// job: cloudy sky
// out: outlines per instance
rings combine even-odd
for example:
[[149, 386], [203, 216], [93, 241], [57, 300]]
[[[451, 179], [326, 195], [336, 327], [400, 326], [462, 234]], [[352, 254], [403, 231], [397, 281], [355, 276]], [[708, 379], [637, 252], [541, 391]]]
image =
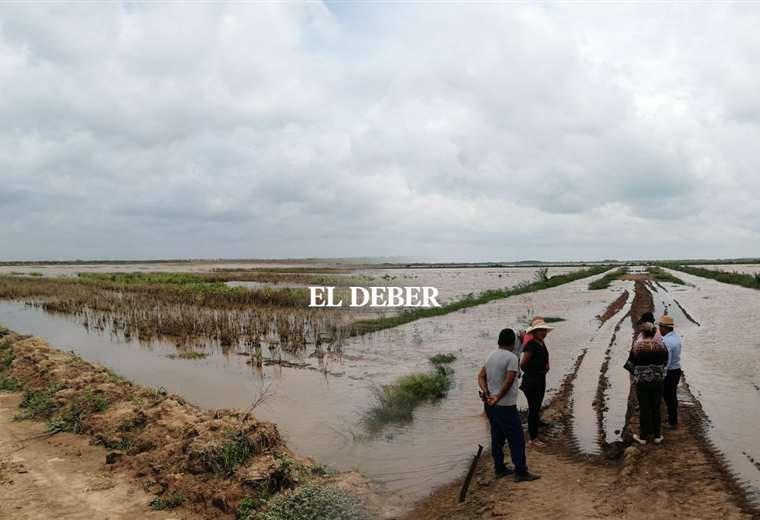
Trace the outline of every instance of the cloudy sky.
[[760, 4], [589, 4], [447, 3], [391, 4], [335, 2], [273, 3], [78, 3], [2, 3], [0, 16], [0, 259], [280, 258], [285, 257], [403, 256], [458, 260], [659, 258], [760, 256]]

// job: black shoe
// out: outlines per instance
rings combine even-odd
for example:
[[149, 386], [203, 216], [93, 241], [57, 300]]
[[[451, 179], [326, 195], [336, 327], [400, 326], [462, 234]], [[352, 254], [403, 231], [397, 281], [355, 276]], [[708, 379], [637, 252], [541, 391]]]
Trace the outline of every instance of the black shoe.
[[515, 474], [514, 479], [515, 482], [521, 482], [534, 481], [540, 479], [540, 475], [533, 474], [528, 472], [524, 472], [526, 473], [519, 474]]
[[507, 467], [500, 471], [495, 471], [495, 479], [499, 479], [509, 475], [512, 475], [516, 472], [511, 468]]

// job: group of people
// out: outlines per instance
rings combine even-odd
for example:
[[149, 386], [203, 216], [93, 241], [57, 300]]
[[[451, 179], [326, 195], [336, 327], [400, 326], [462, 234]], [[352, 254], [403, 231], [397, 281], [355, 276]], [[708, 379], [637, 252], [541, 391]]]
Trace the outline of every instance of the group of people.
[[[547, 334], [553, 329], [541, 317], [535, 317], [527, 329], [516, 334], [511, 328], [503, 329], [498, 336], [498, 349], [489, 355], [478, 375], [478, 383], [491, 431], [491, 449], [496, 479], [512, 474], [516, 482], [537, 480], [540, 476], [528, 471], [525, 436], [517, 407], [518, 389], [522, 390], [528, 403], [528, 447], [540, 448], [546, 445], [539, 437], [539, 429], [548, 425], [541, 420], [541, 413], [546, 386], [546, 375], [550, 369], [549, 354], [545, 341]], [[638, 443], [645, 444], [650, 440], [659, 445], [664, 439], [661, 429], [660, 401], [665, 399], [669, 428], [677, 428], [678, 422], [677, 388], [682, 375], [680, 362], [681, 338], [675, 331], [672, 316], [663, 315], [656, 326], [653, 314], [649, 312], [643, 314], [638, 322], [639, 332], [632, 346], [625, 368], [631, 372], [639, 405], [640, 431], [632, 437]], [[504, 464], [504, 443], [509, 445], [510, 454], [514, 469]]]
[[638, 323], [639, 333], [632, 346], [628, 360], [625, 366], [632, 374], [639, 406], [639, 433], [632, 436], [635, 441], [644, 445], [650, 440], [659, 445], [663, 440], [660, 406], [661, 400], [665, 401], [667, 412], [668, 428], [673, 429], [678, 428], [678, 409], [677, 388], [682, 376], [681, 363], [681, 355], [682, 339], [675, 331], [674, 321], [670, 315], [663, 315], [656, 326], [653, 313], [647, 312], [642, 315]]

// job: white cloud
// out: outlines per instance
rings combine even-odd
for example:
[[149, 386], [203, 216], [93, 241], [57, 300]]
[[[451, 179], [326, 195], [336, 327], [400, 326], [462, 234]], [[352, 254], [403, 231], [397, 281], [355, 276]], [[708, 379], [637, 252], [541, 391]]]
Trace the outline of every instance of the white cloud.
[[754, 151], [759, 135], [757, 8], [749, 5], [421, 4], [382, 9], [367, 5], [306, 3], [8, 4], [0, 14], [0, 184], [0, 259], [48, 258], [239, 257], [407, 255], [460, 259], [757, 256], [760, 245], [759, 160]]

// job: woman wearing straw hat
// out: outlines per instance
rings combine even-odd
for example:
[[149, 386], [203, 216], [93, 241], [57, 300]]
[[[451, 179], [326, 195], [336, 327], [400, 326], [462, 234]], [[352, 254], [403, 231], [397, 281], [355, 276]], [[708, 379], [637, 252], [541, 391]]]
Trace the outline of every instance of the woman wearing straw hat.
[[529, 408], [528, 421], [529, 440], [528, 447], [544, 447], [545, 443], [538, 439], [541, 409], [546, 387], [546, 374], [549, 370], [549, 353], [544, 341], [547, 333], [554, 328], [547, 325], [542, 318], [535, 318], [525, 333], [533, 336], [523, 349], [520, 366], [523, 372], [522, 382], [520, 387], [527, 398]]
[[662, 340], [655, 337], [655, 324], [648, 322], [643, 322], [641, 332], [643, 339], [634, 343], [628, 359], [633, 366], [633, 375], [639, 407], [639, 420], [640, 434], [633, 434], [633, 440], [645, 446], [649, 437], [653, 437], [655, 444], [662, 443], [660, 403], [663, 393], [663, 384], [665, 372], [665, 367], [668, 362], [668, 351]]

